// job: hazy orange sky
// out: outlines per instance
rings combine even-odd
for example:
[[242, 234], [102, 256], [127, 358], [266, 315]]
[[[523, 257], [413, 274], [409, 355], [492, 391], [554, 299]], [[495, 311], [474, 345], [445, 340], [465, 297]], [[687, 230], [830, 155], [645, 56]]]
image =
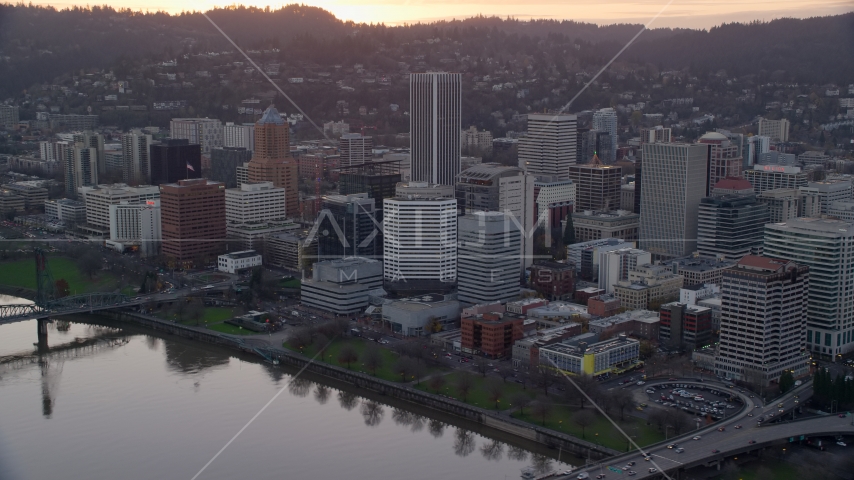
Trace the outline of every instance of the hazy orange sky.
[[[341, 19], [359, 22], [396, 24], [445, 19], [470, 17], [479, 14], [517, 17], [521, 19], [530, 18], [568, 19], [602, 24], [621, 23], [646, 23], [667, 4], [667, 0], [533, 0], [526, 2], [519, 0], [303, 0], [299, 3], [325, 8]], [[650, 27], [671, 27], [706, 28], [726, 22], [748, 22], [754, 20], [770, 20], [782, 17], [807, 17], [831, 15], [854, 11], [854, 0], [817, 0], [813, 1], [795, 0], [674, 0]], [[164, 10], [174, 14], [183, 10], [206, 10], [216, 6], [222, 7], [236, 3], [264, 7], [277, 8], [289, 2], [215, 0], [165, 1], [117, 0], [108, 3], [115, 8], [128, 7], [137, 10]], [[61, 1], [37, 1], [33, 3], [54, 5], [59, 8], [71, 5], [99, 4], [98, 0], [83, 2]]]

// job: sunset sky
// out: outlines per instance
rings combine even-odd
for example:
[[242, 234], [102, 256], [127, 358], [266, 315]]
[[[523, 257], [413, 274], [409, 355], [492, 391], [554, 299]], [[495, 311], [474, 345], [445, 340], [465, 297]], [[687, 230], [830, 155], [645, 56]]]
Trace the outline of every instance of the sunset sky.
[[[620, 23], [646, 23], [667, 4], [667, 0], [533, 0], [526, 2], [519, 0], [303, 0], [299, 3], [321, 7], [330, 11], [340, 19], [358, 22], [396, 24], [469, 17], [479, 14], [505, 16], [520, 18], [544, 18], [567, 19], [603, 24]], [[754, 20], [770, 20], [782, 17], [806, 17], [831, 15], [854, 11], [854, 1], [824, 0], [805, 1], [801, 0], [674, 0], [650, 27], [673, 27], [706, 28], [726, 22], [748, 22]], [[237, 3], [246, 5], [279, 7], [289, 2], [270, 2], [259, 0], [236, 2], [229, 0], [197, 0], [171, 2], [167, 0], [154, 0], [146, 2], [138, 0], [117, 0], [108, 3], [115, 8], [128, 7], [137, 10], [163, 10], [174, 13], [184, 10], [206, 10], [215, 6], [225, 6]], [[59, 8], [76, 4], [96, 4], [100, 2], [37, 1], [33, 3], [54, 5]]]

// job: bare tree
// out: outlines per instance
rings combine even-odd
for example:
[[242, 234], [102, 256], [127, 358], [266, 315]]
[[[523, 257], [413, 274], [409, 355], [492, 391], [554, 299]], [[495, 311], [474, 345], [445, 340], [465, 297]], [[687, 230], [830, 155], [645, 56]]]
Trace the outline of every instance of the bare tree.
[[327, 336], [322, 333], [318, 333], [314, 340], [314, 344], [316, 345], [321, 361], [326, 362], [327, 350], [330, 342]]
[[519, 408], [520, 415], [524, 415], [523, 409], [531, 403], [531, 397], [526, 393], [518, 391], [510, 395], [509, 401], [511, 405]]
[[506, 383], [507, 379], [515, 375], [514, 368], [510, 365], [505, 363], [500, 365], [497, 369], [497, 375]]
[[412, 375], [415, 377], [417, 386], [421, 384], [421, 381], [427, 371], [427, 367], [425, 363], [416, 361], [417, 362], [413, 362]]
[[381, 368], [383, 363], [383, 359], [378, 347], [369, 343], [366, 347], [362, 354], [361, 360], [365, 367], [372, 375], [376, 376], [377, 369]]
[[312, 336], [309, 327], [301, 327], [292, 330], [287, 341], [289, 345], [293, 348], [301, 350], [310, 345], [312, 341]]
[[496, 411], [499, 409], [499, 402], [502, 397], [504, 392], [504, 388], [503, 383], [498, 380], [499, 379], [491, 378], [485, 381], [485, 388], [488, 397], [490, 401], [494, 402]]
[[556, 383], [557, 379], [552, 370], [542, 366], [534, 371], [533, 376], [534, 381], [538, 386], [542, 388], [545, 395], [548, 395], [548, 389]]
[[660, 409], [656, 409], [649, 415], [648, 419], [650, 423], [656, 426], [659, 431], [663, 431], [669, 419], [670, 413], [666, 411]]
[[200, 320], [204, 317], [205, 312], [205, 308], [204, 303], [201, 299], [197, 298], [192, 298], [189, 302], [186, 307], [186, 311], [185, 316], [190, 320], [195, 321], [196, 325], [198, 325]]
[[457, 375], [455, 383], [455, 387], [461, 396], [463, 401], [466, 402], [469, 393], [474, 386], [474, 379], [470, 372], [464, 371], [460, 371]]
[[95, 274], [102, 268], [102, 260], [96, 252], [90, 250], [88, 251], [78, 258], [78, 266], [81, 272], [91, 280]]
[[582, 430], [582, 437], [586, 439], [585, 429], [594, 423], [595, 419], [594, 415], [591, 411], [587, 410], [579, 410], [573, 415], [572, 419], [575, 424], [579, 426]]
[[614, 406], [617, 408], [620, 413], [621, 422], [625, 420], [624, 416], [626, 411], [631, 408], [634, 403], [634, 399], [631, 393], [628, 390], [620, 389], [614, 392], [610, 397]]
[[674, 430], [677, 435], [681, 434], [689, 429], [692, 423], [691, 418], [687, 415], [681, 412], [678, 412], [670, 418], [670, 424], [674, 429]]
[[530, 407], [533, 415], [540, 418], [542, 425], [545, 425], [546, 418], [550, 415], [553, 409], [553, 402], [549, 397], [545, 396], [540, 396], [535, 400], [531, 403]]
[[358, 356], [356, 351], [353, 346], [346, 344], [339, 351], [337, 359], [339, 363], [345, 363], [349, 370], [352, 363], [358, 360]]
[[446, 383], [446, 380], [444, 376], [440, 374], [433, 375], [428, 381], [428, 387], [438, 394], [439, 392]]
[[489, 360], [484, 357], [479, 356], [475, 358], [474, 364], [476, 371], [485, 377], [489, 369]]
[[415, 362], [411, 358], [401, 357], [395, 363], [393, 369], [395, 373], [401, 376], [401, 381], [403, 382], [414, 372]]

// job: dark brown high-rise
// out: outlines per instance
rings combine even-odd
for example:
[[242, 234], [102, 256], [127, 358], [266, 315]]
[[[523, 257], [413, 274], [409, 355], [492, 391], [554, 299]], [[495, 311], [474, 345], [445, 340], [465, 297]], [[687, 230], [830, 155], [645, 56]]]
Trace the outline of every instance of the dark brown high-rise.
[[618, 166], [603, 165], [595, 154], [590, 164], [576, 165], [569, 166], [569, 177], [576, 185], [576, 193], [575, 212], [582, 212], [587, 210], [596, 211], [609, 211], [619, 209], [621, 204], [622, 169]]
[[180, 262], [195, 261], [222, 253], [226, 234], [225, 205], [225, 184], [204, 179], [191, 179], [160, 185], [161, 220], [162, 234], [162, 253]]
[[286, 203], [286, 213], [288, 217], [294, 218], [299, 215], [298, 164], [290, 155], [289, 132], [289, 126], [275, 108], [271, 105], [255, 125], [255, 149], [252, 160], [248, 163], [248, 180], [252, 182], [272, 182], [274, 186], [285, 189]]

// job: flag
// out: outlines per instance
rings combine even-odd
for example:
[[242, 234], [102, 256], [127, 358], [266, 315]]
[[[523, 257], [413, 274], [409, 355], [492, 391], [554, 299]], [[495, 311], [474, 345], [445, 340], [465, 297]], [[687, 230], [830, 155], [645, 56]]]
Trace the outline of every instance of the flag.
[[193, 166], [188, 162], [187, 162], [186, 166], [188, 170], [194, 171], [195, 173], [195, 170]]

